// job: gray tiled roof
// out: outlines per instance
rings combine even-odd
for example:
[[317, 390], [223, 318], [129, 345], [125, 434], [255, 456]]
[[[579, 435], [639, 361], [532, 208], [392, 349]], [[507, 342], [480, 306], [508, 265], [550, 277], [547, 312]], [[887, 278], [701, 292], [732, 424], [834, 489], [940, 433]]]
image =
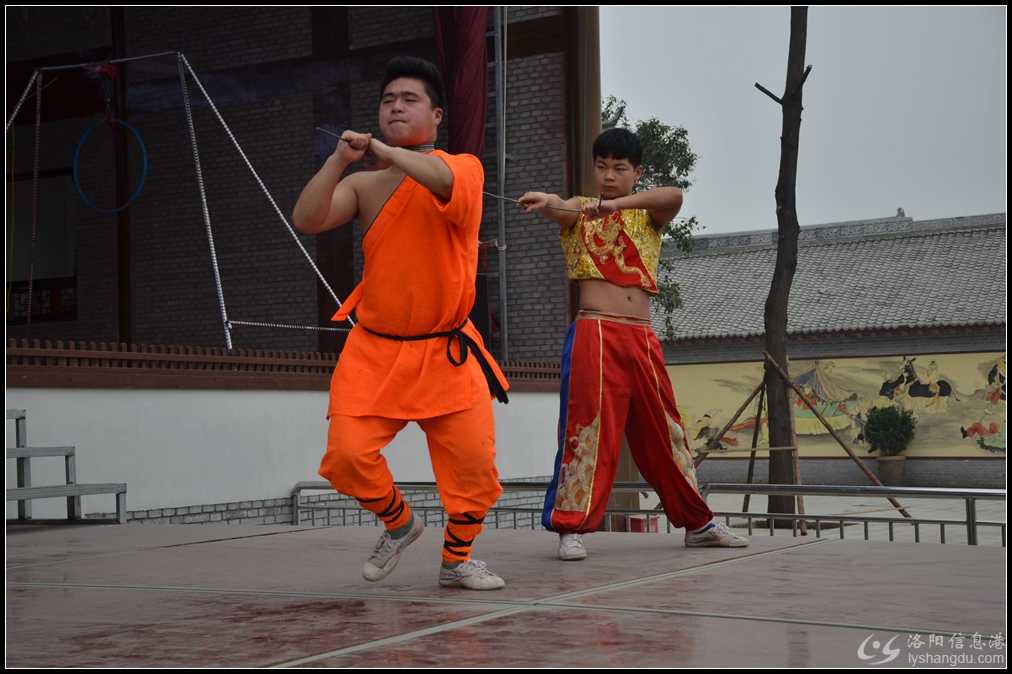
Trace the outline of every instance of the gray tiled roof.
[[[1005, 253], [1006, 215], [1001, 213], [989, 215], [916, 222], [906, 217], [803, 227], [799, 239], [798, 265], [790, 295], [788, 332], [799, 333], [1004, 324], [1006, 320]], [[666, 249], [664, 257], [673, 263], [672, 277], [680, 284], [683, 307], [671, 313], [675, 339], [734, 337], [764, 334], [763, 313], [776, 261], [776, 230], [698, 237], [693, 252], [686, 254]], [[654, 327], [662, 338], [666, 335], [663, 313], [655, 309]]]

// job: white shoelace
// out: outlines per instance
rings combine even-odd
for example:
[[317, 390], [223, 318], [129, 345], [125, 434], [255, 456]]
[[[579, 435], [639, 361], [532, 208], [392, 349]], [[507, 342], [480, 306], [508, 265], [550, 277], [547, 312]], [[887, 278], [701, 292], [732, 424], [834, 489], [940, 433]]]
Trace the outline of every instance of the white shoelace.
[[471, 559], [464, 563], [457, 568], [458, 572], [464, 568], [473, 569], [475, 575], [482, 577], [489, 577], [493, 575], [491, 571], [489, 571], [485, 562], [475, 560]]
[[385, 532], [378, 541], [374, 547], [373, 554], [374, 558], [382, 554], [390, 551], [393, 547], [395, 540], [389, 533]]
[[723, 523], [717, 522], [713, 530], [717, 533], [728, 537], [734, 540], [745, 540], [740, 536], [732, 531]]

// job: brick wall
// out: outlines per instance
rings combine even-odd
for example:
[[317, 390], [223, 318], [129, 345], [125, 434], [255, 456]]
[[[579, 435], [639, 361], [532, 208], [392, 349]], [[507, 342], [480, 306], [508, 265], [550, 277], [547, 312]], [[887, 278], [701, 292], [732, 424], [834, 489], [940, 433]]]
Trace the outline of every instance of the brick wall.
[[[507, 272], [510, 354], [513, 359], [559, 359], [568, 320], [568, 283], [556, 225], [542, 216], [524, 214], [512, 203], [507, 207]], [[527, 190], [547, 191], [567, 197], [566, 188], [565, 98], [564, 58], [561, 53], [536, 56], [511, 61], [508, 69], [507, 114], [507, 195], [515, 198]]]
[[6, 43], [8, 60], [19, 59], [32, 59], [65, 53], [80, 52], [109, 45], [111, 38], [109, 7], [12, 7], [6, 9]]
[[[50, 228], [66, 232], [74, 238], [73, 269], [53, 269], [47, 258], [60, 254], [45, 247], [59, 245], [51, 238], [38, 236], [34, 253], [30, 249], [33, 226], [31, 217], [32, 183], [31, 179], [17, 180], [13, 190], [8, 191], [8, 204], [14, 204], [16, 213], [25, 215], [8, 220], [7, 232], [9, 253], [7, 261], [18, 270], [18, 277], [26, 279], [28, 267], [34, 262], [34, 280], [45, 278], [51, 273], [77, 275], [77, 321], [33, 321], [30, 331], [26, 326], [8, 326], [8, 337], [30, 337], [36, 339], [85, 339], [99, 341], [115, 341], [118, 337], [117, 315], [118, 297], [116, 274], [117, 237], [115, 216], [94, 211], [83, 202], [74, 188], [70, 173], [75, 149], [81, 136], [98, 118], [76, 118], [42, 123], [39, 135], [40, 172], [58, 171], [64, 173], [44, 180], [49, 184], [64, 183], [65, 189], [55, 197], [61, 199], [60, 209], [52, 210], [46, 199], [54, 199], [54, 193], [39, 191], [39, 217], [66, 218], [66, 224], [40, 222], [38, 232]], [[98, 205], [109, 208], [115, 204], [115, 184], [111, 177], [114, 165], [111, 132], [103, 125], [95, 128], [82, 148], [79, 174], [82, 190]], [[28, 125], [14, 125], [10, 135], [13, 160], [17, 175], [32, 176], [35, 136], [35, 100], [31, 96], [22, 108], [18, 120], [28, 120]], [[44, 89], [42, 101], [44, 110], [48, 99]]]
[[[152, 160], [148, 189], [131, 213], [134, 342], [193, 344], [223, 344], [223, 334], [200, 198], [185, 118], [182, 109], [135, 118], [134, 123], [147, 132]], [[316, 324], [316, 278], [283, 223], [209, 108], [204, 105], [193, 110], [199, 152], [227, 311], [232, 319]], [[301, 95], [283, 99], [261, 100], [258, 105], [219, 106], [219, 110], [287, 219], [307, 176], [313, 171], [313, 96]], [[314, 332], [236, 327], [233, 336], [234, 345], [242, 348], [316, 350]], [[315, 239], [300, 237], [311, 254], [315, 254]]]
[[[128, 57], [170, 51], [182, 51], [193, 67], [201, 72], [308, 56], [312, 54], [311, 11], [309, 7], [143, 7], [126, 9], [126, 36]], [[146, 79], [159, 76], [153, 67], [141, 67], [136, 79]]]
[[511, 24], [557, 15], [562, 12], [562, 7], [554, 6], [525, 6], [523, 7], [508, 7], [507, 12], [507, 22]]
[[[431, 7], [350, 7], [337, 44], [347, 38], [349, 53], [321, 57], [321, 44], [313, 45], [313, 10], [306, 8], [142, 8], [125, 8], [126, 51], [130, 56], [176, 49], [185, 52], [286, 217], [301, 190], [331, 150], [312, 129], [318, 124], [375, 131], [379, 79], [387, 59], [406, 50], [433, 59]], [[214, 345], [223, 344], [223, 334], [181, 98], [175, 93], [176, 63], [170, 58], [130, 65], [131, 99], [144, 103], [130, 112], [129, 121], [139, 129], [150, 151], [150, 172], [143, 195], [130, 210], [132, 341]], [[317, 280], [191, 81], [199, 148], [229, 317], [236, 319], [318, 324]], [[565, 64], [561, 52], [510, 61], [508, 69], [507, 195], [515, 197], [530, 188], [565, 192]], [[550, 222], [519, 214], [511, 203], [507, 209], [507, 268], [511, 358], [557, 360], [566, 324], [568, 291], [556, 234]], [[99, 341], [119, 339], [115, 217], [97, 214], [75, 203], [79, 320], [33, 326], [32, 337]], [[64, 12], [29, 10], [14, 12], [35, 40], [13, 40], [9, 60], [19, 61], [74, 48], [109, 47], [108, 10], [69, 10], [82, 28], [78, 36]], [[233, 339], [236, 347], [289, 350], [318, 350], [317, 333], [236, 327]], [[89, 193], [102, 203], [113, 203], [111, 157], [96, 157], [83, 174]], [[42, 129], [56, 152], [69, 155], [88, 119], [48, 123]], [[485, 154], [486, 191], [496, 192], [495, 98], [490, 98]], [[491, 304], [498, 304], [497, 252], [491, 247], [482, 258]], [[486, 198], [480, 238], [488, 242], [498, 237], [497, 202]], [[513, 8], [510, 23], [557, 14], [560, 8]], [[299, 78], [295, 73], [308, 62], [333, 71], [333, 77]], [[23, 167], [32, 128], [18, 127], [18, 163]], [[356, 223], [355, 266], [360, 275], [362, 262]], [[310, 254], [316, 256], [316, 238], [303, 237]], [[39, 51], [38, 45], [59, 43], [55, 51]], [[446, 147], [445, 124], [438, 143]], [[31, 114], [30, 101], [21, 115]]]
[[354, 49], [383, 45], [390, 45], [409, 40], [416, 40], [431, 37], [434, 33], [433, 7], [423, 6], [391, 8], [375, 6], [373, 7], [349, 7], [349, 44]]

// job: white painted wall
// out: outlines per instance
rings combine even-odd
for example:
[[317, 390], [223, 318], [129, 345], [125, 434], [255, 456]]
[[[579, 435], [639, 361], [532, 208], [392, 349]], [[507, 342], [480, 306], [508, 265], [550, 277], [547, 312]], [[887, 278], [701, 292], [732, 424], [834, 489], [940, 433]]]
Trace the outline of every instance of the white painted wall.
[[[78, 483], [126, 482], [128, 509], [134, 510], [286, 497], [298, 480], [322, 480], [316, 472], [325, 447], [327, 392], [292, 391], [218, 391], [68, 389], [15, 389], [5, 391], [5, 407], [27, 410], [29, 446], [76, 446]], [[495, 404], [498, 468], [503, 479], [551, 474], [556, 445], [558, 393], [511, 393], [509, 405]], [[425, 437], [416, 424], [410, 424], [384, 452], [397, 481], [433, 481]], [[63, 484], [63, 460], [59, 458], [32, 459], [32, 485]], [[66, 517], [65, 499], [33, 500], [34, 518]], [[83, 497], [84, 512], [114, 512], [114, 495]], [[6, 487], [16, 486], [15, 460], [6, 460]], [[15, 446], [13, 420], [5, 423], [5, 446]], [[7, 518], [16, 517], [16, 503], [7, 504]]]

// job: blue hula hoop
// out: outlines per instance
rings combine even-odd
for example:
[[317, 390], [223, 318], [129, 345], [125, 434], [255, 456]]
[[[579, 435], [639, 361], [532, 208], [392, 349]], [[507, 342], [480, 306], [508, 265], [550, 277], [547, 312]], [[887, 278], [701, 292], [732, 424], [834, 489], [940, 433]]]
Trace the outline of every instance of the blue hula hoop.
[[[79, 140], [75, 150], [72, 167], [74, 184], [77, 191], [84, 203], [94, 210], [103, 213], [116, 213], [125, 209], [139, 197], [143, 189], [148, 172], [148, 152], [140, 134], [137, 129], [125, 122], [117, 119], [98, 121], [84, 132]], [[112, 208], [103, 208], [94, 203], [82, 189], [79, 178], [79, 161], [81, 150], [91, 133], [100, 125], [107, 123], [111, 123], [128, 130], [132, 133], [140, 148], [143, 165], [140, 179], [133, 193], [125, 203], [118, 207]]]

